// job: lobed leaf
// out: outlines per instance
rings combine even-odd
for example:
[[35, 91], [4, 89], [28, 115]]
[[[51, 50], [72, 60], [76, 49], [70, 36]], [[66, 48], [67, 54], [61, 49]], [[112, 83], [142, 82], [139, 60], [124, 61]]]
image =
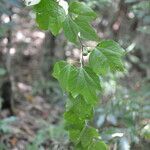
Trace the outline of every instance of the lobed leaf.
[[64, 113], [65, 123], [65, 128], [68, 130], [72, 130], [72, 129], [76, 130], [80, 130], [84, 127], [85, 123], [85, 120], [82, 118], [80, 118], [75, 114], [74, 113], [72, 110], [70, 110]]
[[69, 8], [69, 12], [77, 15], [83, 18], [84, 22], [86, 20], [87, 21], [91, 21], [96, 18], [97, 15], [96, 14], [93, 10], [84, 3], [83, 2], [79, 2], [73, 1], [75, 2], [70, 3]]
[[44, 30], [49, 30], [55, 35], [57, 35], [59, 33], [62, 28], [62, 23], [64, 22], [66, 14], [64, 9], [54, 0], [41, 0], [41, 2], [34, 6], [34, 10], [36, 11], [36, 20], [40, 28]]
[[97, 96], [96, 94], [97, 90], [101, 90], [100, 82], [99, 78], [91, 69], [87, 67], [82, 68], [75, 68], [75, 67], [71, 65], [61, 61], [62, 62], [56, 63], [56, 65], [54, 67], [54, 74], [53, 72], [54, 77], [58, 79], [61, 86], [64, 90], [71, 93], [74, 98], [80, 95], [84, 96], [85, 99], [87, 103], [94, 105], [95, 104], [97, 100]]
[[68, 16], [70, 15], [66, 16], [66, 18], [63, 24], [63, 27], [64, 33], [66, 37], [70, 42], [77, 43], [78, 29], [77, 25], [76, 24], [70, 16]]
[[84, 97], [87, 103], [94, 104], [96, 103], [97, 99], [96, 91], [101, 89], [99, 77], [89, 68], [87, 67], [83, 68], [78, 68], [75, 74], [71, 76], [70, 81], [70, 91], [74, 97], [75, 97], [80, 94]]
[[124, 50], [119, 46], [119, 44], [114, 41], [110, 40], [105, 40], [98, 44], [97, 46], [92, 52], [89, 57], [89, 65], [93, 70], [95, 73], [105, 75], [108, 71], [109, 70], [113, 72], [120, 71], [124, 71], [124, 66], [121, 59], [124, 54]]
[[98, 35], [97, 34], [93, 28], [89, 23], [85, 21], [83, 17], [80, 16], [78, 17], [73, 21], [76, 23], [78, 30], [79, 36], [83, 39], [95, 41], [98, 41], [99, 39]]
[[107, 146], [104, 142], [99, 140], [100, 141], [95, 141], [89, 146], [88, 150], [108, 150]]
[[81, 143], [84, 148], [89, 147], [90, 143], [91, 145], [92, 143], [95, 139], [99, 138], [99, 134], [96, 130], [95, 128], [89, 127], [87, 126], [83, 133], [81, 137]]
[[77, 43], [78, 39], [78, 36], [83, 39], [95, 41], [98, 41], [99, 39], [95, 31], [88, 22], [87, 23], [85, 19], [80, 16], [73, 19], [73, 18], [68, 15], [65, 20], [63, 24], [64, 33], [68, 40], [74, 43]]
[[59, 79], [59, 82], [63, 90], [64, 89], [66, 91], [70, 91], [70, 86], [71, 86], [70, 82], [71, 84], [71, 79], [74, 75], [75, 73], [76, 75], [76, 69], [73, 65], [69, 64], [66, 63], [68, 62], [63, 61], [59, 61], [61, 62], [56, 63], [54, 67], [53, 75], [58, 81]]
[[53, 76], [57, 79], [59, 79], [60, 73], [63, 68], [67, 65], [67, 62], [63, 61], [60, 61], [56, 63], [55, 64], [53, 71]]

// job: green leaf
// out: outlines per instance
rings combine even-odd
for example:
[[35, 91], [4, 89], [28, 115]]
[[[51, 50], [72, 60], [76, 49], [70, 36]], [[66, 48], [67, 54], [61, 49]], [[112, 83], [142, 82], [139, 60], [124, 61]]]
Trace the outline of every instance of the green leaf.
[[74, 129], [76, 130], [80, 130], [84, 127], [85, 123], [85, 120], [82, 118], [80, 118], [75, 114], [74, 113], [72, 110], [70, 110], [64, 113], [65, 123], [65, 127], [67, 130], [72, 129], [70, 130]]
[[67, 65], [67, 62], [63, 61], [61, 61], [57, 62], [54, 66], [53, 72], [53, 76], [57, 79], [59, 79], [60, 73], [63, 68]]
[[102, 141], [95, 141], [89, 146], [88, 150], [108, 150], [107, 145]]
[[96, 91], [101, 89], [99, 77], [89, 68], [88, 67], [80, 68], [75, 68], [75, 67], [71, 65], [61, 61], [61, 62], [55, 64], [54, 69], [53, 76], [58, 79], [60, 84], [62, 88], [68, 92], [69, 92], [74, 96], [72, 97], [76, 97], [81, 94], [85, 98], [87, 103], [95, 105], [97, 98]]
[[76, 145], [75, 146], [75, 150], [87, 150], [87, 148], [84, 148], [81, 144], [81, 142]]
[[112, 71], [113, 72], [118, 71], [122, 71], [124, 70], [124, 66], [121, 59], [124, 54], [124, 50], [119, 46], [119, 44], [111, 40], [105, 40], [98, 44], [96, 48], [92, 51], [89, 57], [89, 65], [93, 70], [95, 73], [104, 75], [108, 70]]
[[58, 81], [59, 79], [59, 82], [62, 88], [63, 89], [67, 91], [70, 91], [70, 85], [71, 75], [72, 77], [75, 73], [76, 75], [76, 69], [73, 65], [69, 64], [66, 63], [68, 62], [63, 61], [59, 61], [61, 62], [56, 63], [54, 67], [53, 75]]
[[40, 28], [44, 30], [49, 30], [55, 35], [57, 35], [60, 31], [62, 27], [62, 24], [65, 19], [66, 14], [64, 9], [54, 0], [42, 0], [39, 4], [35, 5], [34, 8], [36, 12], [36, 20]]
[[86, 21], [84, 20], [89, 21], [91, 21], [96, 18], [96, 13], [89, 7], [84, 3], [83, 2], [79, 2], [73, 1], [75, 2], [70, 3], [69, 8], [69, 12], [77, 15], [81, 17], [82, 15], [82, 18], [85, 18], [82, 20]]
[[92, 27], [93, 26], [89, 25], [89, 23], [85, 21], [83, 17], [77, 17], [74, 21], [76, 24], [78, 28], [78, 32], [80, 37], [83, 39], [87, 40], [98, 41], [99, 39], [99, 38], [95, 31]]
[[[92, 145], [92, 143], [94, 140], [99, 138], [99, 135], [95, 128], [89, 127], [87, 126], [83, 131], [83, 133], [81, 137], [81, 143], [83, 147], [88, 147], [91, 143]], [[95, 150], [94, 148], [93, 150]]]
[[69, 87], [69, 91], [71, 92], [74, 97], [80, 94], [83, 95], [87, 102], [87, 103], [94, 104], [95, 104], [96, 100], [97, 100], [96, 91], [96, 90], [100, 90], [101, 89], [99, 77], [89, 68], [87, 67], [83, 68], [78, 68], [76, 72], [77, 73], [72, 74], [70, 77]]
[[63, 24], [64, 33], [66, 37], [70, 42], [77, 43], [78, 29], [78, 28], [76, 24], [70, 16], [68, 16], [70, 15], [66, 16], [66, 18]]
[[71, 140], [74, 144], [79, 142], [79, 138], [78, 137], [80, 136], [81, 130], [70, 130], [69, 132], [69, 136]]
[[77, 43], [78, 39], [77, 37], [79, 36], [83, 39], [95, 41], [95, 40], [98, 41], [99, 39], [95, 31], [92, 27], [93, 26], [88, 25], [90, 24], [83, 19], [85, 18], [80, 17], [80, 16], [74, 19], [68, 15], [65, 20], [63, 24], [63, 27], [66, 38], [70, 41], [74, 43]]
[[[42, 0], [25, 0], [25, 5], [28, 6], [32, 6], [37, 4]], [[15, 2], [14, 0], [13, 2]]]
[[68, 110], [71, 110], [73, 113], [74, 114], [79, 118], [77, 119], [90, 119], [93, 115], [93, 107], [85, 101], [84, 97], [80, 95], [78, 96], [75, 98], [74, 99], [71, 95], [69, 98], [70, 98], [70, 103], [68, 107]]
[[70, 90], [71, 84], [72, 80], [71, 82], [73, 76], [75, 75], [77, 71], [76, 72], [76, 68], [72, 65], [68, 64], [61, 70], [59, 80], [61, 87], [65, 90], [69, 92]]

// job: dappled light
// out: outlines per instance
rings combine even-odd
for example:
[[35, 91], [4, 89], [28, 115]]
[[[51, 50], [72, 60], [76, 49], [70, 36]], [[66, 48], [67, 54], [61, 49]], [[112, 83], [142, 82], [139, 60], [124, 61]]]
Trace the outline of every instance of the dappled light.
[[150, 150], [150, 42], [150, 4], [149, 0], [85, 0], [81, 1], [63, 0], [0, 0], [0, 150], [109, 150]]

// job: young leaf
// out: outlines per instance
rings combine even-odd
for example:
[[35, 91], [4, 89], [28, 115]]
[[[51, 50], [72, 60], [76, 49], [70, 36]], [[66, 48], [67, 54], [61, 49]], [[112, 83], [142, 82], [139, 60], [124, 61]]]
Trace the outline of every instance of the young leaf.
[[[90, 143], [91, 145], [94, 140], [99, 138], [99, 135], [95, 128], [89, 127], [87, 126], [85, 130], [84, 130], [82, 135], [81, 138], [81, 143], [84, 148], [89, 147]], [[93, 150], [95, 150], [94, 148]]]
[[64, 9], [54, 0], [40, 0], [42, 1], [38, 4], [34, 6], [34, 10], [36, 11], [36, 20], [40, 28], [44, 30], [49, 30], [55, 35], [57, 35], [60, 31], [62, 27], [62, 24], [65, 19], [66, 14]]
[[69, 8], [69, 12], [77, 15], [83, 18], [84, 22], [86, 20], [87, 21], [91, 21], [96, 18], [96, 13], [89, 7], [84, 3], [83, 2], [79, 2], [73, 1], [75, 2], [70, 3]]
[[53, 76], [57, 79], [59, 79], [61, 70], [67, 65], [67, 62], [63, 61], [58, 61], [60, 62], [55, 63], [53, 71]]
[[107, 145], [102, 141], [95, 141], [89, 146], [88, 150], [108, 150]]
[[95, 104], [95, 103], [97, 99], [96, 92], [96, 90], [100, 90], [101, 89], [99, 77], [89, 68], [87, 67], [83, 68], [78, 68], [76, 73], [71, 75], [70, 77], [69, 88], [71, 89], [69, 89], [73, 96], [76, 96], [80, 94], [83, 95], [87, 102], [87, 103], [94, 104]]
[[93, 26], [89, 25], [89, 23], [85, 21], [83, 17], [79, 16], [80, 17], [77, 17], [74, 21], [76, 24], [78, 28], [78, 33], [81, 33], [79, 34], [81, 38], [87, 40], [98, 41], [99, 39], [99, 38], [95, 31], [92, 27]]
[[91, 119], [91, 118], [93, 115], [93, 107], [85, 101], [84, 97], [80, 95], [78, 96], [75, 98], [74, 98], [71, 96], [69, 97], [71, 102], [70, 103], [69, 110], [71, 110], [77, 117], [78, 115], [78, 119], [82, 119], [80, 120], [85, 119], [83, 120], [87, 119]]
[[68, 130], [73, 130], [71, 129], [76, 130], [80, 130], [84, 127], [85, 123], [85, 120], [80, 118], [79, 120], [79, 117], [75, 114], [74, 114], [72, 110], [70, 110], [64, 113], [65, 123], [65, 128]]
[[63, 24], [63, 27], [64, 33], [66, 37], [70, 42], [77, 43], [78, 29], [77, 25], [76, 24], [70, 16], [68, 16], [70, 15], [66, 16], [66, 18]]
[[81, 131], [82, 130], [75, 130], [71, 129], [69, 132], [69, 136], [71, 140], [74, 144], [79, 142], [79, 138]]
[[100, 74], [104, 74], [109, 70], [113, 72], [118, 71], [122, 71], [124, 70], [124, 66], [121, 59], [124, 54], [124, 50], [119, 46], [119, 44], [111, 40], [105, 40], [98, 44], [96, 48], [92, 51], [89, 57], [89, 65], [93, 70], [95, 73]]
[[32, 6], [37, 4], [42, 0], [25, 0], [25, 5], [28, 6]]
[[54, 70], [53, 75], [59, 82], [62, 88], [63, 90], [64, 88], [64, 90], [69, 92], [70, 90], [70, 84], [72, 76], [74, 76], [75, 73], [76, 75], [76, 69], [73, 65], [69, 64], [65, 63], [67, 62], [62, 61], [55, 64], [57, 65], [54, 66]]
[[84, 20], [84, 18], [80, 17], [80, 16], [74, 19], [68, 15], [65, 20], [63, 24], [63, 27], [65, 35], [69, 41], [74, 42], [72, 43], [77, 43], [78, 39], [76, 38], [79, 36], [83, 39], [97, 41], [99, 39], [95, 31], [89, 24], [89, 23]]
[[80, 68], [75, 68], [75, 67], [71, 65], [61, 61], [62, 62], [56, 63], [56, 65], [54, 67], [54, 71], [53, 76], [57, 79], [58, 79], [62, 88], [68, 92], [69, 92], [75, 97], [81, 94], [82, 95], [83, 95], [87, 102], [94, 105], [97, 99], [96, 92], [96, 91], [101, 89], [99, 77], [89, 68], [88, 67]]

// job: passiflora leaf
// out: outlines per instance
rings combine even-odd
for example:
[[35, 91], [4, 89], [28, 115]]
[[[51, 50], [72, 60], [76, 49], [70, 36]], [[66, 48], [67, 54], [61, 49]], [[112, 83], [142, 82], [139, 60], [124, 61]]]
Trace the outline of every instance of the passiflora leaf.
[[82, 67], [77, 69], [76, 73], [75, 73], [71, 76], [70, 77], [69, 87], [70, 87], [69, 91], [71, 92], [73, 96], [79, 95], [79, 94], [83, 95], [87, 103], [94, 104], [95, 104], [97, 100], [96, 91], [101, 89], [99, 77], [89, 68], [88, 67], [82, 68]]
[[71, 42], [77, 44], [78, 38], [76, 37], [80, 36], [80, 38], [88, 40], [98, 41], [99, 39], [95, 31], [89, 23], [91, 21], [96, 17], [96, 15], [94, 11], [83, 3], [81, 2], [74, 2], [70, 3], [69, 8], [69, 10], [64, 10], [64, 8], [58, 4], [60, 3], [55, 0], [43, 0], [36, 2], [34, 5], [34, 9], [36, 13], [36, 20], [40, 28], [44, 30], [49, 30], [55, 35], [56, 35], [61, 31], [62, 27], [63, 27], [66, 38]]
[[83, 17], [79, 16], [80, 17], [77, 17], [74, 21], [76, 24], [78, 28], [78, 32], [80, 37], [83, 39], [87, 40], [98, 41], [99, 39], [99, 38], [92, 26], [87, 22], [85, 21]]
[[99, 77], [92, 71], [93, 70], [87, 67], [82, 68], [76, 68], [72, 65], [61, 61], [62, 62], [56, 63], [56, 65], [54, 67], [54, 71], [53, 76], [58, 79], [61, 86], [64, 90], [71, 93], [73, 97], [77, 97], [79, 95], [85, 96], [84, 97], [87, 103], [95, 105], [94, 104], [96, 103], [97, 99], [96, 91], [101, 89]]
[[87, 21], [91, 21], [96, 18], [97, 15], [96, 14], [92, 9], [85, 4], [86, 3], [81, 2], [73, 1], [75, 2], [71, 2], [69, 5], [69, 12], [77, 15], [83, 18], [84, 22], [86, 20]]
[[34, 9], [36, 13], [36, 20], [40, 28], [44, 30], [49, 30], [55, 35], [57, 35], [60, 31], [62, 27], [62, 24], [65, 19], [66, 14], [64, 9], [60, 6], [58, 2], [54, 0], [41, 0], [41, 2], [34, 6]]
[[99, 140], [95, 141], [97, 140], [93, 141], [93, 143], [89, 146], [88, 150], [108, 150], [108, 148], [106, 144], [102, 141], [97, 141]]
[[70, 110], [64, 113], [65, 123], [65, 128], [68, 130], [72, 130], [72, 129], [76, 130], [80, 130], [84, 127], [85, 123], [85, 119], [81, 118], [80, 118], [75, 114], [74, 113], [72, 110]]
[[81, 143], [84, 148], [85, 148], [89, 147], [90, 143], [91, 145], [93, 141], [99, 138], [99, 134], [96, 130], [95, 128], [87, 126], [82, 132], [83, 132], [81, 136]]
[[65, 35], [69, 41], [74, 42], [72, 43], [77, 43], [78, 39], [77, 37], [79, 36], [80, 38], [88, 40], [98, 41], [99, 39], [95, 31], [89, 23], [84, 20], [85, 19], [80, 16], [74, 19], [68, 15], [65, 20], [63, 24], [63, 27]]
[[78, 29], [77, 25], [76, 24], [72, 18], [68, 15], [67, 17], [66, 15], [66, 18], [63, 24], [63, 27], [64, 33], [66, 37], [70, 42], [77, 43]]
[[69, 135], [71, 140], [74, 144], [79, 142], [79, 138], [81, 131], [82, 130], [73, 130], [72, 128], [69, 132]]
[[61, 70], [67, 65], [67, 62], [63, 61], [60, 61], [56, 63], [55, 64], [53, 71], [53, 76], [57, 79], [59, 79]]
[[75, 75], [77, 71], [75, 67], [74, 66], [63, 61], [56, 63], [54, 67], [53, 76], [57, 79], [58, 79], [61, 86], [64, 90], [69, 92], [71, 88], [70, 89], [71, 84], [71, 80], [74, 75]]
[[41, 0], [25, 0], [25, 5], [28, 6], [32, 6], [37, 4], [40, 3]]
[[124, 50], [119, 46], [119, 44], [114, 41], [110, 40], [107, 40], [100, 42], [97, 46], [91, 53], [89, 57], [89, 65], [93, 70], [95, 73], [104, 75], [108, 70], [109, 70], [113, 72], [120, 71], [124, 71], [124, 66], [121, 59], [124, 54]]
[[68, 108], [68, 112], [69, 111], [71, 110], [73, 113], [74, 114], [79, 117], [77, 118], [80, 120], [85, 119], [83, 120], [87, 119], [91, 119], [93, 115], [93, 109], [92, 105], [87, 103], [84, 98], [84, 97], [80, 95], [78, 96], [75, 98], [74, 99], [71, 95], [70, 98], [70, 102], [71, 100], [70, 105]]
[[65, 126], [68, 131], [69, 129], [69, 133], [71, 141], [75, 144], [79, 142], [79, 137], [86, 123], [85, 120], [88, 120], [92, 118], [93, 114], [93, 107], [87, 103], [86, 102], [83, 97], [84, 96], [79, 95], [78, 97], [74, 98], [71, 96], [69, 96], [70, 100], [71, 101], [67, 110], [64, 115], [65, 121]]
[[[111, 40], [106, 40], [101, 42], [100, 42], [92, 52], [87, 49], [82, 49], [83, 55], [87, 55], [90, 53], [89, 59], [89, 63], [88, 67], [76, 67], [64, 61], [61, 61], [55, 64], [54, 68], [53, 75], [59, 82], [63, 90], [68, 94], [69, 98], [67, 102], [66, 112], [64, 114], [65, 124], [65, 128], [68, 130], [71, 141], [74, 143], [76, 150], [106, 150], [107, 148], [105, 144], [100, 140], [98, 131], [94, 128], [89, 126], [88, 122], [92, 119], [93, 113], [93, 109], [98, 99], [97, 92], [101, 90], [100, 80], [99, 75], [103, 75], [109, 70], [113, 72], [118, 71], [123, 71], [124, 67], [121, 59], [124, 54], [124, 50], [115, 42]], [[50, 30], [56, 36], [63, 29], [65, 35], [68, 40], [76, 44], [79, 43], [79, 39], [87, 40], [98, 41], [99, 39], [95, 31], [90, 24], [90, 23], [96, 16], [95, 12], [84, 3], [80, 2], [74, 1], [68, 4], [65, 0], [65, 2], [56, 0], [26, 0], [28, 3], [28, 5], [34, 5], [34, 9], [36, 13], [36, 20], [40, 28], [44, 30]]]
[[78, 36], [83, 39], [95, 41], [98, 41], [99, 39], [95, 31], [89, 23], [91, 21], [94, 19], [95, 19], [96, 15], [94, 11], [83, 3], [81, 2], [74, 2], [76, 1], [69, 3], [68, 15], [65, 20], [63, 24], [63, 27], [65, 35], [69, 41], [74, 42], [72, 43], [77, 43], [78, 39]]

